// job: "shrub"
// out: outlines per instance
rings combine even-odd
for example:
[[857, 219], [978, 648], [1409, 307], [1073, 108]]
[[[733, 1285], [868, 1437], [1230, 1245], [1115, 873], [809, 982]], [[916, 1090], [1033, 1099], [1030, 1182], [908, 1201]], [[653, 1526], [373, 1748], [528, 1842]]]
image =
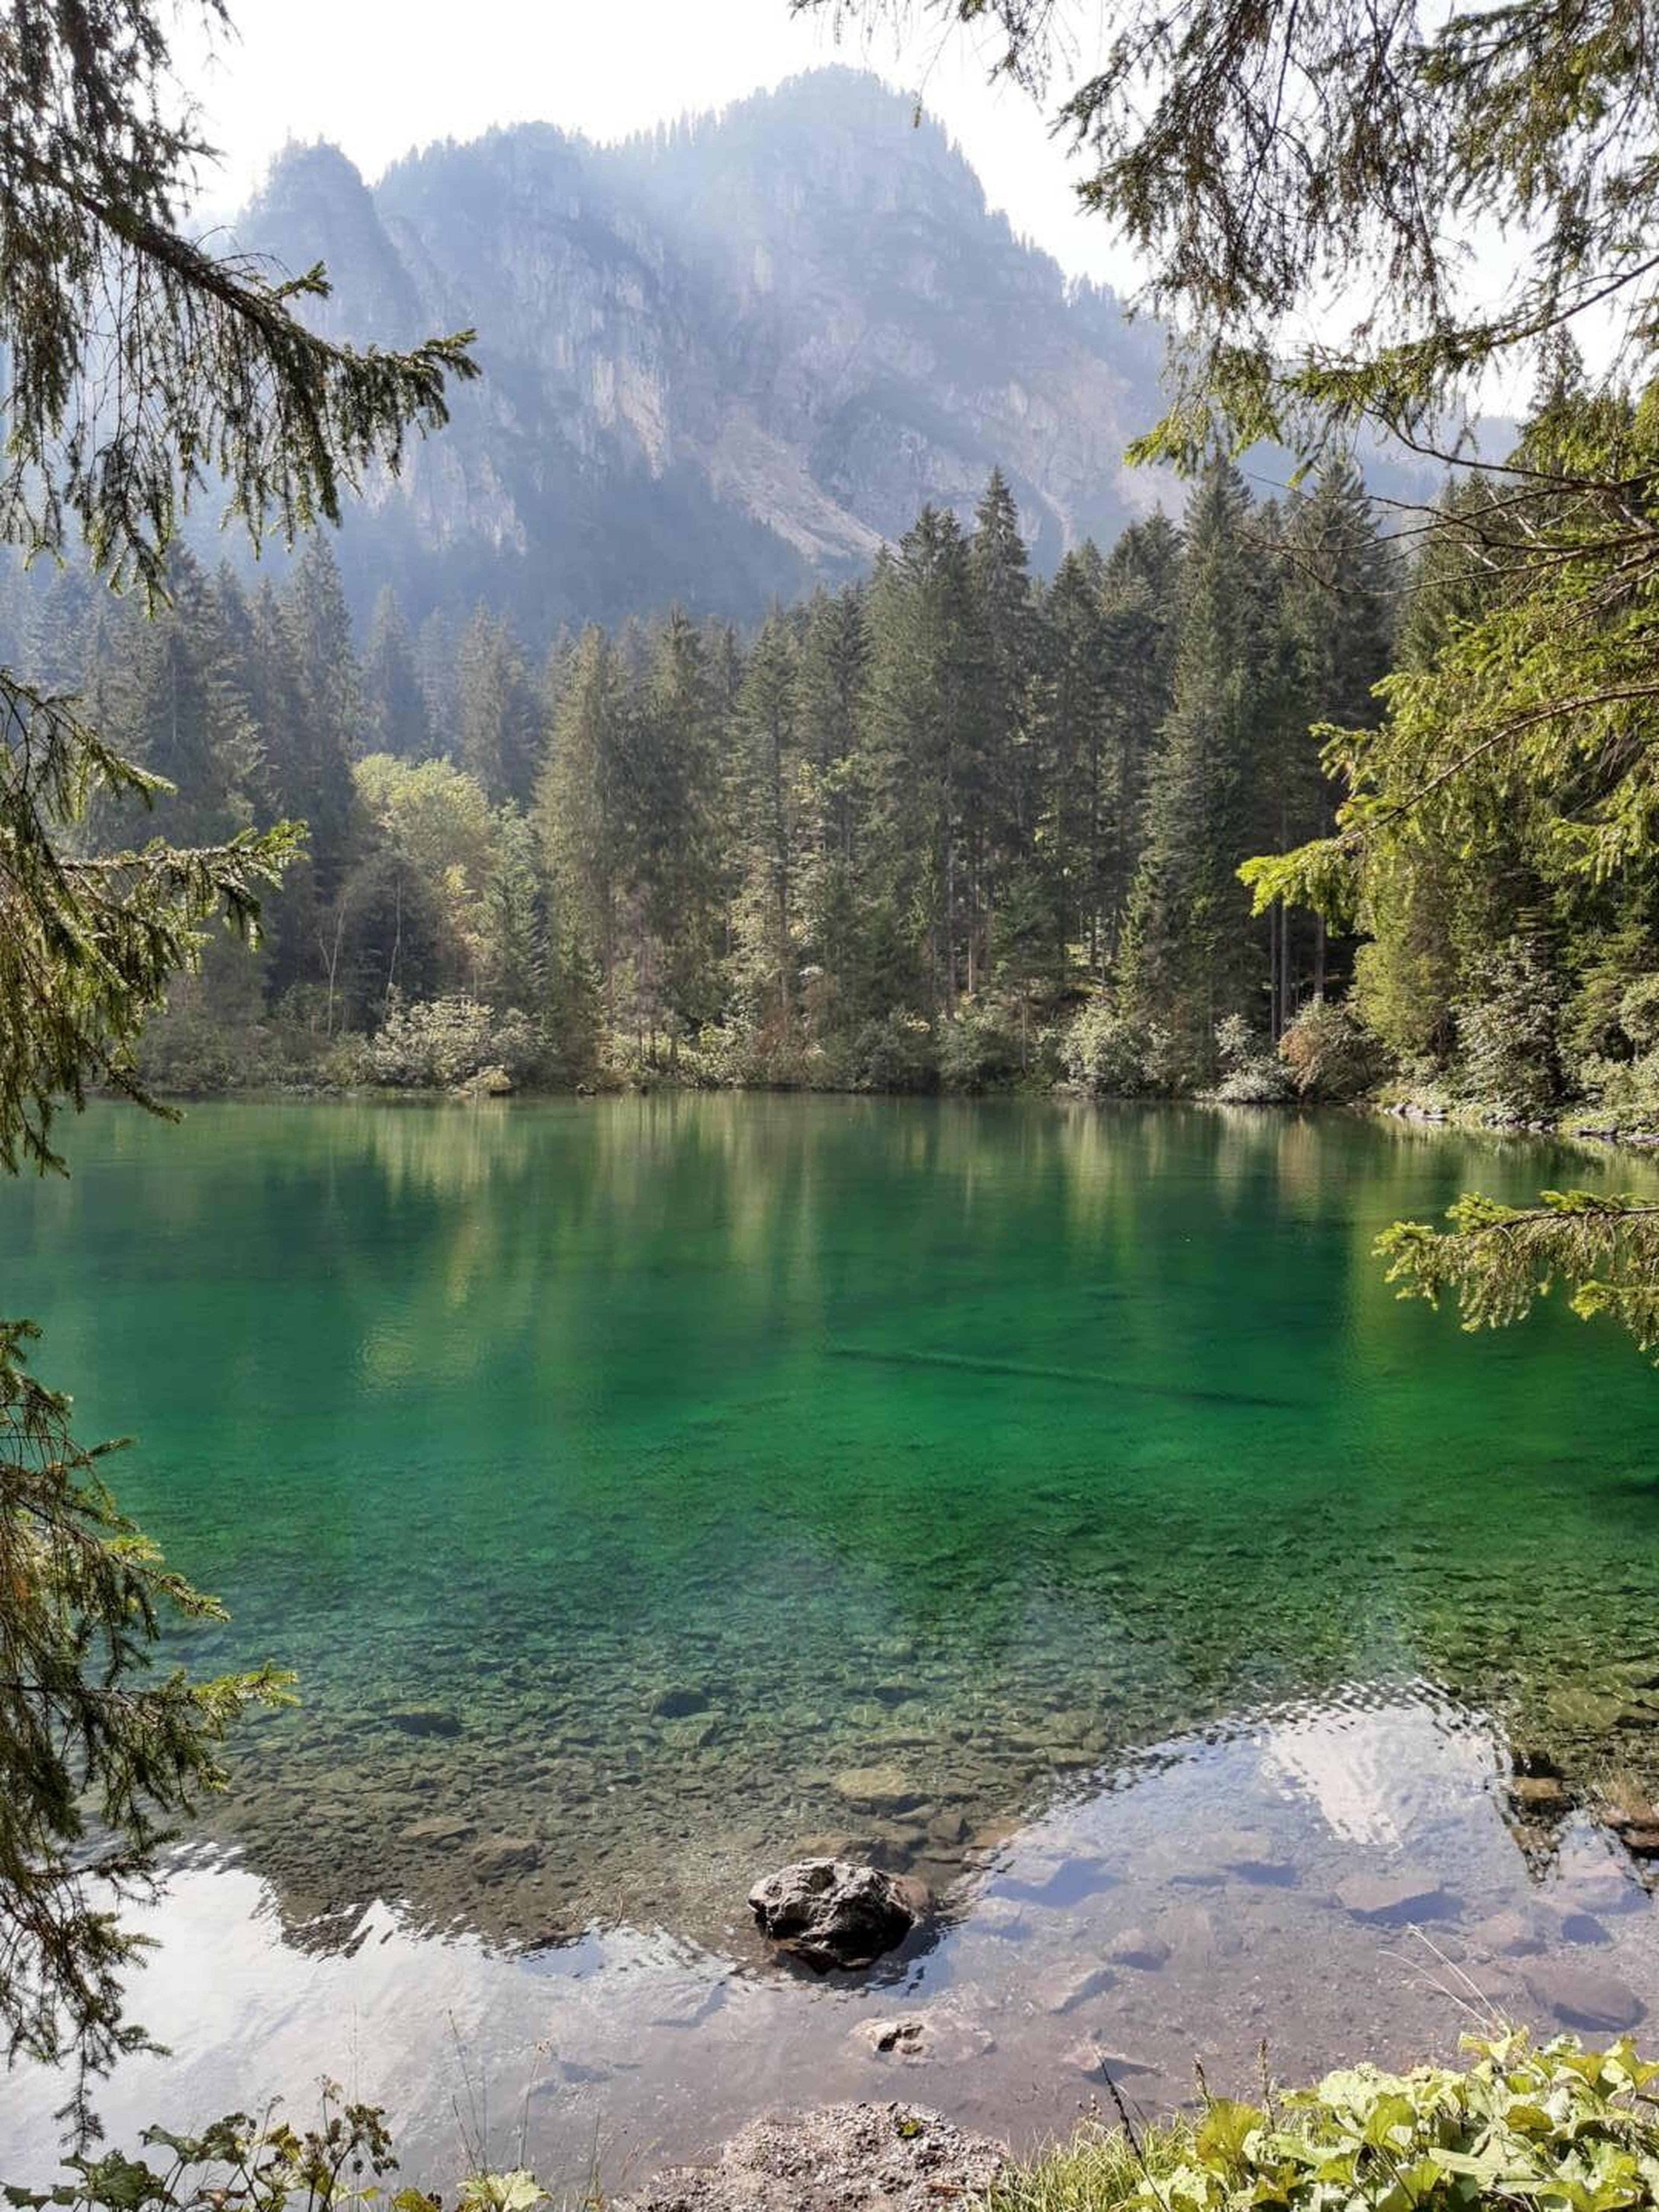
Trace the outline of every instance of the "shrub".
[[1172, 1034], [1160, 1026], [1131, 1024], [1104, 995], [1093, 998], [1079, 1011], [1064, 1034], [1060, 1056], [1069, 1082], [1097, 1097], [1131, 1097], [1157, 1094], [1187, 1087], [1176, 1064]]
[[919, 1015], [896, 1010], [881, 1019], [864, 1024], [854, 1042], [852, 1076], [857, 1088], [878, 1091], [914, 1091], [931, 1090], [936, 1085], [938, 1069], [933, 1037], [927, 1022]]
[[1292, 1086], [1289, 1071], [1272, 1052], [1262, 1046], [1242, 1017], [1236, 1014], [1224, 1018], [1216, 1029], [1215, 1042], [1222, 1073], [1213, 1096], [1225, 1103], [1254, 1105], [1283, 1103], [1291, 1097]]
[[938, 1047], [938, 1066], [940, 1085], [949, 1091], [973, 1093], [1012, 1085], [1022, 1073], [1019, 1040], [1005, 1027], [996, 1010], [978, 1006], [967, 1007], [956, 1019], [942, 1024]]
[[1486, 963], [1476, 977], [1476, 996], [1456, 1008], [1463, 1091], [1469, 1098], [1509, 1118], [1532, 1119], [1548, 1115], [1559, 1102], [1563, 1088], [1558, 1037], [1562, 998], [1559, 983], [1533, 944], [1513, 938]]
[[990, 2212], [1536, 2212], [1541, 2205], [1590, 2212], [1626, 2212], [1659, 2202], [1659, 2130], [1650, 2087], [1659, 2069], [1639, 2059], [1626, 2038], [1606, 2051], [1587, 2051], [1566, 2036], [1534, 2049], [1522, 2033], [1506, 2031], [1465, 2044], [1474, 2062], [1465, 2069], [1424, 2066], [1401, 2076], [1364, 2064], [1327, 2075], [1316, 2088], [1251, 2105], [1211, 2098], [1195, 2119], [1131, 2139], [1119, 2130], [1086, 2129], [1075, 2142], [1008, 2178], [993, 2192]]
[[544, 1036], [527, 1016], [514, 1010], [499, 1013], [484, 1003], [465, 996], [453, 996], [418, 1004], [395, 1003], [368, 1048], [373, 1080], [392, 1087], [448, 1088], [473, 1080], [486, 1070], [498, 1071], [514, 1085], [546, 1077], [553, 1059]]
[[1346, 1006], [1319, 997], [1310, 1001], [1281, 1034], [1279, 1055], [1298, 1096], [1333, 1103], [1344, 1103], [1360, 1097], [1379, 1079], [1383, 1071], [1383, 1056], [1379, 1042]]
[[1623, 991], [1619, 1002], [1618, 1022], [1635, 1055], [1643, 1056], [1659, 1049], [1659, 975], [1639, 975]]
[[1632, 1060], [1616, 1060], [1600, 1055], [1587, 1056], [1579, 1065], [1577, 1079], [1588, 1102], [1601, 1110], [1613, 1114], [1622, 1125], [1651, 1127], [1659, 1123], [1659, 1053], [1650, 1053]]

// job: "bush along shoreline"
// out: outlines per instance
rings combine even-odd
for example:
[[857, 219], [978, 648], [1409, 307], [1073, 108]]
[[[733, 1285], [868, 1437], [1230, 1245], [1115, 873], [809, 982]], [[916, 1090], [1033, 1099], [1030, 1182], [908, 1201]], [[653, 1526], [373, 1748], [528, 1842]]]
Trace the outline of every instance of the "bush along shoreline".
[[1401, 1067], [1345, 1000], [1312, 998], [1273, 1041], [1234, 1014], [1215, 1026], [1213, 1071], [1203, 1081], [1182, 1064], [1166, 1030], [1131, 1022], [1104, 992], [1023, 1038], [994, 1003], [969, 1006], [947, 1022], [902, 1015], [872, 1025], [849, 1043], [805, 1042], [785, 1054], [769, 1053], [731, 1030], [599, 1036], [579, 1054], [559, 1044], [534, 1016], [464, 994], [410, 1003], [392, 994], [375, 1030], [331, 1036], [306, 1024], [266, 1018], [234, 1028], [205, 1015], [186, 991], [150, 1028], [138, 1066], [142, 1080], [155, 1095], [186, 1100], [270, 1091], [318, 1096], [386, 1093], [494, 1097], [743, 1089], [903, 1096], [1034, 1096], [1270, 1107], [1334, 1106], [1378, 1111], [1415, 1123], [1659, 1148], [1659, 1011], [1649, 1023], [1645, 985], [1626, 995], [1641, 1001], [1612, 1045], [1541, 1091], [1528, 1062], [1495, 1057], [1476, 1073], [1484, 1090], [1424, 1061]]

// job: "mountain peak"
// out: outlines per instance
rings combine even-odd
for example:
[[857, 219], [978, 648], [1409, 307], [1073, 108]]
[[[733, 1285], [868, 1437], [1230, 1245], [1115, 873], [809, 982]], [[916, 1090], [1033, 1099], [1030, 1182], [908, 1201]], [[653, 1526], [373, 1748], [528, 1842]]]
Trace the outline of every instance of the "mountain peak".
[[1051, 260], [1015, 237], [944, 130], [870, 71], [833, 66], [614, 146], [597, 146], [544, 125], [521, 125], [410, 155], [370, 190], [335, 148], [289, 149], [244, 225], [249, 241], [298, 266], [325, 257], [337, 290], [325, 313], [330, 330], [403, 343], [423, 331], [475, 326], [484, 380], [457, 398], [453, 422], [349, 526], [364, 597], [392, 574], [417, 618], [487, 599], [512, 610], [533, 638], [565, 622], [683, 603], [743, 619], [771, 599], [859, 568], [927, 501], [969, 508], [995, 462], [1012, 481], [1041, 566], [1088, 535], [1105, 538], [1156, 499], [1156, 481], [1123, 471], [1123, 447], [1155, 411], [1155, 364], [1105, 301], [1076, 295]]

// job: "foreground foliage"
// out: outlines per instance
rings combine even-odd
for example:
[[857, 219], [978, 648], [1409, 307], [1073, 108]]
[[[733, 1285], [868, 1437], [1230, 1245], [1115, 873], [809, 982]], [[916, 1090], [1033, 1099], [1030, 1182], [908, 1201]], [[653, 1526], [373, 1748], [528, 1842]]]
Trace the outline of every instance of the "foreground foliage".
[[1195, 2121], [1139, 2136], [1093, 2129], [1010, 2179], [994, 2193], [990, 2212], [1249, 2212], [1260, 2206], [1291, 2212], [1620, 2212], [1659, 2202], [1659, 2120], [1651, 2088], [1659, 2068], [1639, 2058], [1627, 2039], [1601, 2052], [1563, 2037], [1536, 2049], [1517, 2031], [1468, 2042], [1468, 2068], [1420, 2067], [1397, 2075], [1365, 2064], [1329, 2074], [1313, 2088], [1267, 2098], [1259, 2106], [1210, 2098]]
[[[441, 2199], [417, 2188], [396, 2186], [397, 2162], [383, 2108], [346, 2100], [338, 2084], [322, 2082], [319, 2124], [298, 2130], [272, 2106], [261, 2118], [233, 2112], [189, 2135], [153, 2125], [143, 2131], [137, 2154], [115, 2150], [70, 2157], [60, 2182], [46, 2191], [9, 2185], [0, 2193], [16, 2212], [45, 2212], [47, 2207], [79, 2208], [79, 2212], [184, 2212], [184, 2208], [212, 2208], [212, 2212], [367, 2212], [379, 2205], [392, 2212], [441, 2212]], [[553, 2202], [531, 2173], [522, 2169], [495, 2171], [481, 2161], [455, 2191], [456, 2212], [539, 2212]]]
[[[382, 2110], [359, 2101], [345, 2102], [337, 2084], [324, 2081], [319, 2124], [300, 2131], [271, 2108], [262, 2118], [234, 2112], [187, 2136], [152, 2125], [142, 2136], [139, 2155], [117, 2150], [69, 2159], [64, 2179], [49, 2191], [7, 2186], [4, 2200], [19, 2212], [42, 2212], [50, 2206], [84, 2208], [84, 2212], [173, 2212], [173, 2208], [212, 2206], [214, 2212], [364, 2212], [380, 2203], [395, 2212], [439, 2212], [440, 2200], [416, 2188], [395, 2188], [396, 2156]], [[457, 2194], [458, 2212], [533, 2212], [551, 2202], [530, 2174], [522, 2171], [480, 2172], [464, 2180]]]
[[[1364, 2064], [1330, 2073], [1312, 2088], [1280, 2093], [1267, 2085], [1259, 2106], [1206, 2096], [1199, 2114], [1139, 2129], [1091, 2124], [1043, 2158], [1009, 2171], [979, 2212], [1632, 2212], [1659, 2201], [1659, 2067], [1641, 2059], [1627, 2038], [1601, 2051], [1564, 2036], [1536, 2047], [1523, 2032], [1505, 2028], [1466, 2040], [1466, 2067], [1421, 2066], [1401, 2075]], [[380, 2108], [343, 2101], [337, 2087], [325, 2082], [320, 2124], [301, 2133], [276, 2115], [232, 2114], [188, 2136], [150, 2127], [137, 2151], [72, 2157], [52, 2189], [6, 2188], [3, 2195], [16, 2212], [176, 2212], [200, 2205], [234, 2212], [437, 2212], [441, 2200], [416, 2188], [398, 2187], [395, 2148]], [[457, 2191], [458, 2212], [538, 2212], [551, 2201], [529, 2171], [477, 2171]]]

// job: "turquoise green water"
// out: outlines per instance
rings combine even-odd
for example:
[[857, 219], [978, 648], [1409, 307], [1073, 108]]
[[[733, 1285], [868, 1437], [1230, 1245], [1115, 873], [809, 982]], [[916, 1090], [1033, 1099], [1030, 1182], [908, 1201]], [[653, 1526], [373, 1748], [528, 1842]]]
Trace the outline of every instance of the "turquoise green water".
[[[76, 1389], [80, 1427], [143, 1439], [118, 1472], [122, 1500], [234, 1617], [201, 1645], [204, 1662], [276, 1656], [301, 1672], [303, 1709], [253, 1729], [208, 1833], [266, 1887], [289, 1942], [327, 1954], [383, 1899], [398, 1923], [550, 1959], [603, 1928], [650, 1929], [758, 1972], [740, 1901], [755, 1875], [808, 1844], [832, 1843], [921, 1873], [964, 1923], [1015, 1823], [1084, 1815], [1109, 1778], [1182, 1770], [1178, 1846], [1239, 1816], [1227, 1747], [1359, 1713], [1428, 1713], [1428, 1729], [1383, 1744], [1382, 1766], [1469, 1771], [1522, 1881], [1559, 1849], [1558, 1826], [1518, 1822], [1503, 1792], [1512, 1759], [1559, 1770], [1576, 1819], [1613, 1773], [1659, 1783], [1659, 1381], [1622, 1342], [1551, 1310], [1524, 1329], [1474, 1340], [1382, 1287], [1369, 1246], [1389, 1218], [1433, 1213], [1470, 1182], [1518, 1196], [1549, 1182], [1610, 1182], [1601, 1160], [1330, 1116], [724, 1097], [478, 1106], [241, 1104], [193, 1109], [181, 1131], [101, 1107], [69, 1132], [74, 1179], [0, 1193], [8, 1305], [43, 1321], [40, 1372]], [[1388, 1809], [1334, 1816], [1300, 1750], [1279, 1757], [1285, 1802], [1321, 1803], [1333, 1880]], [[1453, 1869], [1462, 1848], [1435, 1814], [1410, 1839], [1414, 1857]], [[1319, 1854], [1301, 1827], [1279, 1840], [1290, 1881]]]

